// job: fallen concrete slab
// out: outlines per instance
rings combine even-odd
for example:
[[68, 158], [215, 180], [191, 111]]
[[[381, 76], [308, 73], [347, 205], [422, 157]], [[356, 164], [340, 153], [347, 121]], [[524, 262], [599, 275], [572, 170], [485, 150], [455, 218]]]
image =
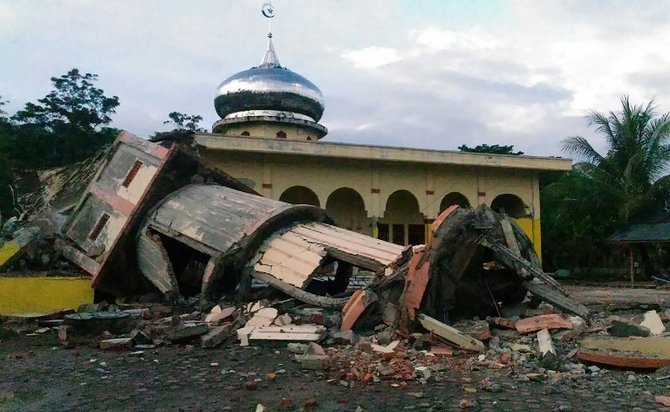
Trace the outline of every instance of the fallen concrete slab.
[[597, 337], [586, 338], [580, 342], [580, 348], [576, 356], [582, 361], [602, 364], [624, 368], [639, 369], [656, 369], [670, 364], [670, 337], [653, 336], [652, 337], [640, 338], [635, 337], [627, 338]]

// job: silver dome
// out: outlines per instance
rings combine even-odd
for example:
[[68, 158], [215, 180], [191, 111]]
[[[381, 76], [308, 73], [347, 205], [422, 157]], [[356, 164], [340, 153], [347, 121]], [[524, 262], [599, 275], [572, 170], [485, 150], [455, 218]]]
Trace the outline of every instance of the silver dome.
[[270, 36], [268, 48], [259, 67], [255, 67], [238, 73], [228, 78], [218, 86], [214, 102], [217, 113], [222, 119], [233, 113], [252, 110], [277, 110], [307, 115], [317, 123], [324, 112], [324, 102], [322, 93], [314, 84], [302, 76], [279, 65]]

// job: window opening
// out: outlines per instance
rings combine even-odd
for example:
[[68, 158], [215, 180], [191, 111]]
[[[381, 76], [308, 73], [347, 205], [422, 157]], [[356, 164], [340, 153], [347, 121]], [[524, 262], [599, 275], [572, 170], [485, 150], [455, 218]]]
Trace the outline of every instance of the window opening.
[[104, 212], [96, 224], [91, 231], [88, 237], [89, 240], [93, 241], [97, 240], [97, 239], [110, 218], [110, 215]]
[[136, 160], [122, 183], [122, 186], [127, 188], [134, 179], [139, 171], [143, 164], [143, 162], [139, 160]]

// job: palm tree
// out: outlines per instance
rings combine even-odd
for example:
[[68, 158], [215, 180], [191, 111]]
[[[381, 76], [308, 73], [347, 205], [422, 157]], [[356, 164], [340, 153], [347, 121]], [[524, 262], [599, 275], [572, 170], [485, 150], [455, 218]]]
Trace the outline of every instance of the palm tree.
[[[549, 218], [543, 228], [550, 243], [545, 242], [550, 256], [571, 260], [575, 264], [593, 265], [597, 261], [604, 263], [610, 255], [602, 242], [624, 224], [668, 208], [670, 201], [670, 178], [668, 174], [670, 163], [670, 114], [657, 115], [652, 101], [645, 106], [631, 104], [627, 96], [622, 96], [620, 113], [612, 111], [606, 114], [593, 111], [588, 117], [590, 123], [605, 139], [608, 145], [608, 152], [603, 156], [583, 137], [577, 136], [564, 139], [564, 150], [574, 155], [580, 160], [571, 171], [543, 189], [542, 195], [543, 209]], [[653, 267], [644, 247], [639, 247], [639, 253], [647, 273], [654, 273]]]
[[604, 136], [609, 148], [606, 155], [599, 154], [585, 138], [578, 136], [568, 138], [564, 142], [564, 150], [583, 159], [575, 166], [578, 173], [593, 184], [593, 195], [600, 197], [616, 212], [613, 217], [621, 223], [645, 214], [659, 211], [670, 196], [670, 175], [666, 175], [670, 165], [670, 113], [657, 116], [652, 101], [645, 106], [631, 104], [627, 95], [621, 98], [622, 110], [619, 114], [611, 111], [607, 115], [597, 112], [592, 112], [589, 117], [590, 125], [596, 126], [596, 130]]

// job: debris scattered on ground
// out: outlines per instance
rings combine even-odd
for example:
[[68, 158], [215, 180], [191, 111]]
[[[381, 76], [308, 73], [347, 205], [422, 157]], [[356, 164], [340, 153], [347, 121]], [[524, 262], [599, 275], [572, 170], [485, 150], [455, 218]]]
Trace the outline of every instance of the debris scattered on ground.
[[[53, 334], [66, 348], [86, 345], [139, 357], [160, 346], [171, 345], [190, 351], [198, 344], [203, 348], [268, 346], [290, 354], [300, 368], [319, 373], [335, 385], [371, 384], [387, 381], [399, 388], [436, 381], [447, 365], [475, 370], [509, 368], [529, 380], [603, 373], [598, 364], [630, 369], [655, 369], [670, 365], [670, 339], [665, 334], [666, 313], [654, 311], [617, 316], [595, 312], [570, 297], [555, 279], [543, 271], [528, 238], [513, 220], [486, 207], [468, 208], [448, 207], [433, 224], [429, 243], [413, 247], [397, 245], [333, 226], [323, 210], [309, 205], [292, 205], [238, 190], [241, 184], [227, 175], [206, 173], [200, 164], [172, 145], [160, 146], [124, 134], [114, 147], [120, 158], [138, 150], [147, 155], [153, 168], [141, 171], [142, 194], [133, 205], [113, 197], [115, 183], [95, 184], [88, 189], [71, 216], [54, 248], [89, 275], [93, 286], [111, 300], [81, 307], [74, 313], [59, 313], [20, 333], [30, 336]], [[99, 242], [91, 239], [99, 222], [89, 217], [104, 215], [110, 220], [119, 213], [128, 218]], [[278, 379], [279, 371], [245, 378], [239, 386], [251, 390]], [[128, 164], [110, 158], [102, 163], [99, 176], [124, 175]], [[495, 382], [470, 383], [463, 387], [466, 393], [501, 391]], [[175, 177], [178, 162], [188, 158], [189, 172]], [[289, 408], [295, 401], [286, 398], [281, 401]], [[461, 400], [462, 407], [473, 406], [468, 399]], [[99, 205], [110, 200], [105, 213]], [[410, 396], [423, 397], [419, 390]]]

